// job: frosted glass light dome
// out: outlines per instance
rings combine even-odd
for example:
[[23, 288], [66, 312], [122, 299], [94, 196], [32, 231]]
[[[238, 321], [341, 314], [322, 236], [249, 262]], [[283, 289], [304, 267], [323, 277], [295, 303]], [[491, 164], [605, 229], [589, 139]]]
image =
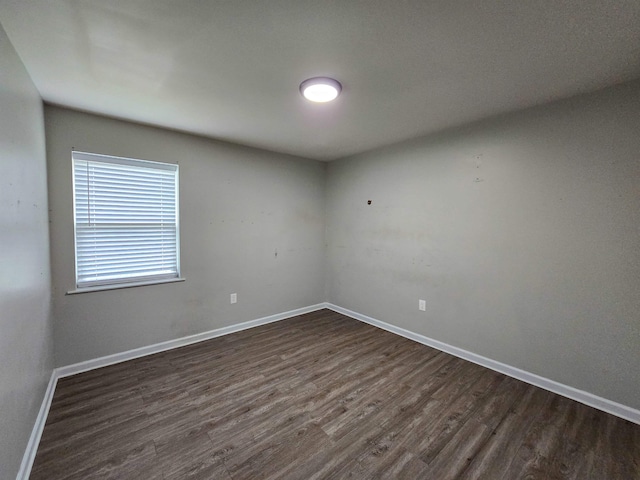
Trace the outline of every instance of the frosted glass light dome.
[[320, 103], [329, 102], [337, 98], [341, 91], [341, 84], [337, 81], [333, 79], [324, 77], [317, 77], [308, 79], [301, 83], [300, 87], [300, 91], [305, 98], [313, 102]]

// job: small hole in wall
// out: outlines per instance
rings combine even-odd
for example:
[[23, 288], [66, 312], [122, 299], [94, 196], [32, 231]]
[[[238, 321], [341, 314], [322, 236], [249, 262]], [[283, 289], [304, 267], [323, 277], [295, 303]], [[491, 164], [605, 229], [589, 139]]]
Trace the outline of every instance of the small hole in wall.
[[369, 205], [371, 205], [372, 201], [370, 200], [368, 200], [367, 203]]

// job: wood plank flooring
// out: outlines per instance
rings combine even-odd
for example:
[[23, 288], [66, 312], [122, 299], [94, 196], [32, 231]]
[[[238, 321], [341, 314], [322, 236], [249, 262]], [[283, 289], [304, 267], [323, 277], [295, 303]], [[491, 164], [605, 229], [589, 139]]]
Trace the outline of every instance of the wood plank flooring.
[[58, 383], [32, 472], [31, 479], [309, 479], [581, 479], [640, 479], [640, 426], [626, 421], [330, 311], [324, 310], [63, 379]]

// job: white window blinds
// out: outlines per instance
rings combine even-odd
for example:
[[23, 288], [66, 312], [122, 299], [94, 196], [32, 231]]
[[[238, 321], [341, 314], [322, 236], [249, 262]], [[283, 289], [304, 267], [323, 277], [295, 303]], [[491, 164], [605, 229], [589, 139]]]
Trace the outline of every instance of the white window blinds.
[[177, 165], [77, 152], [73, 152], [74, 211], [76, 258], [76, 283], [78, 288], [105, 285], [151, 281], [179, 277], [178, 178], [178, 169]]

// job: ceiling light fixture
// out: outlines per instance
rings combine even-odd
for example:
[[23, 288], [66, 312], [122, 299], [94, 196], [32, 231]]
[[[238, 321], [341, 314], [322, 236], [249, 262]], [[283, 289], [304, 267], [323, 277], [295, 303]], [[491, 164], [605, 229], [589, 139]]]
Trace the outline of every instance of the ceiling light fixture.
[[341, 84], [337, 81], [333, 79], [325, 77], [315, 77], [303, 81], [300, 86], [300, 92], [305, 98], [313, 102], [322, 103], [331, 101], [338, 97], [342, 88]]

